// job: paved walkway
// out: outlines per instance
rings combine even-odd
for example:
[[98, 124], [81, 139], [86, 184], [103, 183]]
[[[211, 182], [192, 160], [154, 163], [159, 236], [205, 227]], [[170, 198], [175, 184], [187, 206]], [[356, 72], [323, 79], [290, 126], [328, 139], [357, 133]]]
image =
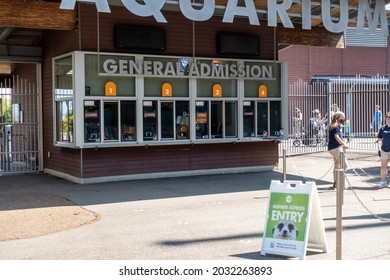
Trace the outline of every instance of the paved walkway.
[[[79, 219], [79, 215], [87, 218], [67, 227], [31, 235], [26, 234], [18, 239], [9, 237], [0, 242], [0, 259], [73, 259], [80, 260], [114, 259], [161, 260], [184, 259], [214, 260], [235, 259], [286, 259], [278, 256], [260, 256], [265, 217], [268, 201], [268, 191], [271, 180], [283, 180], [282, 160], [274, 171], [240, 174], [226, 174], [177, 178], [141, 180], [83, 185], [79, 185], [45, 174], [0, 177], [0, 196], [7, 204], [0, 204], [0, 217], [8, 216], [0, 226], [16, 229], [12, 222], [17, 215], [26, 217], [30, 224], [20, 229], [26, 231], [35, 229], [48, 222], [49, 217], [58, 222]], [[379, 159], [375, 150], [371, 154], [351, 152], [347, 154], [351, 167], [346, 173], [353, 190], [346, 190], [343, 211], [343, 259], [359, 260], [363, 259], [390, 260], [390, 189], [379, 189], [375, 187], [379, 172]], [[336, 219], [336, 192], [328, 189], [332, 180], [332, 160], [327, 152], [324, 153], [287, 157], [287, 180], [315, 181], [318, 188], [328, 247], [328, 253], [308, 252], [306, 260], [334, 260], [336, 255], [335, 235]]]

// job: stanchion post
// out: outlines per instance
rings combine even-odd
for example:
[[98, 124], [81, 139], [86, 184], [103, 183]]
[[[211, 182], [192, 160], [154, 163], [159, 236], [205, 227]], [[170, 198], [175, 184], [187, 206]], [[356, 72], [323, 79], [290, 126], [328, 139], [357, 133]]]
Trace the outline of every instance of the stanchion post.
[[344, 183], [342, 183], [344, 180], [344, 170], [342, 169], [336, 169], [336, 182], [337, 186], [336, 201], [336, 260], [341, 260], [342, 258], [342, 213], [343, 199], [343, 195]]
[[342, 206], [344, 203], [344, 199], [345, 181], [345, 173], [344, 173], [346, 169], [345, 153], [344, 152], [340, 152], [339, 157], [340, 163], [340, 167], [342, 171], [342, 175], [340, 180], [337, 184], [338, 189], [336, 189], [341, 191]]
[[286, 181], [286, 149], [283, 149], [283, 182]]

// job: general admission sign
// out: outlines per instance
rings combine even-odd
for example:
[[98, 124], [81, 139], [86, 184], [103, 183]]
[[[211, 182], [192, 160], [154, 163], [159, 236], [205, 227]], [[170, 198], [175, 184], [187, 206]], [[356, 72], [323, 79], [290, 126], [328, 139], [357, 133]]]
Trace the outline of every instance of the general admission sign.
[[[372, 13], [369, 0], [359, 0], [359, 4], [357, 14], [357, 22], [356, 27], [358, 32], [362, 32], [367, 25], [372, 33], [380, 24], [383, 36], [388, 36], [386, 12], [384, 0], [376, 0]], [[340, 15], [337, 23], [332, 19], [331, 8], [331, 0], [321, 0], [321, 18], [325, 28], [330, 32], [335, 33], [340, 33], [345, 31], [348, 25], [349, 19], [349, 8], [347, 0], [339, 0], [340, 10]], [[132, 13], [138, 16], [144, 17], [153, 16], [157, 22], [166, 23], [167, 21], [162, 11], [166, 0], [144, 0], [142, 4], [134, 0], [121, 0], [122, 4]], [[232, 23], [235, 17], [247, 17], [251, 25], [260, 25], [260, 23], [254, 1], [252, 0], [244, 0], [245, 5], [239, 5], [239, 0], [228, 0], [225, 9], [222, 21], [228, 23]], [[204, 0], [202, 5], [194, 5], [192, 0], [178, 0], [179, 7], [182, 14], [188, 19], [194, 21], [207, 21], [213, 16], [216, 8], [216, 0]], [[285, 0], [279, 4], [276, 0], [267, 0], [267, 18], [268, 26], [276, 27], [278, 23], [278, 17], [284, 28], [295, 28], [287, 12], [293, 6], [293, 0]], [[62, 0], [60, 7], [62, 9], [74, 10], [76, 2], [95, 3], [99, 12], [110, 13], [111, 11], [107, 0]], [[300, 16], [302, 17], [302, 29], [311, 30], [311, 22], [312, 14], [311, 12], [312, 0], [301, 0], [302, 4], [302, 11]]]

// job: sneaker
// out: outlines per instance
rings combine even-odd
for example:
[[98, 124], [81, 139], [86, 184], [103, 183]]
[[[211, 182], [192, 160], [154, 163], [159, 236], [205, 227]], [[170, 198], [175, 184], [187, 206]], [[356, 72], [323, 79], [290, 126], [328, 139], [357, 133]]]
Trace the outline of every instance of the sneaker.
[[384, 188], [388, 187], [388, 185], [386, 181], [381, 181], [376, 185], [380, 188]]

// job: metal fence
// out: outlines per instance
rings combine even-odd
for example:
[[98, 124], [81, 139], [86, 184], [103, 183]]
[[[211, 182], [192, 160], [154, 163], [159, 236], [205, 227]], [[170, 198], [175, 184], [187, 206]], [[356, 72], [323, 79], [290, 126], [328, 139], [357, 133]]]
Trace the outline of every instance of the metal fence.
[[[288, 133], [280, 146], [281, 149], [286, 149], [289, 154], [307, 153], [327, 150], [327, 126], [329, 122], [333, 111], [339, 110], [345, 112], [348, 123], [343, 129], [351, 149], [364, 150], [378, 150], [378, 144], [376, 140], [377, 132], [380, 126], [384, 124], [384, 117], [386, 112], [390, 111], [389, 96], [389, 78], [381, 77], [363, 77], [357, 76], [349, 78], [336, 77], [330, 78], [324, 81], [308, 83], [301, 80], [289, 85], [289, 92], [288, 96], [289, 100], [288, 110], [289, 122]], [[378, 115], [379, 122], [375, 122], [375, 115]], [[319, 126], [317, 120], [322, 120]]]
[[35, 83], [28, 83], [26, 79], [21, 79], [18, 75], [11, 78], [3, 80], [0, 84], [0, 175], [8, 173], [16, 173], [35, 172], [39, 170], [38, 162], [39, 154], [39, 134], [38, 101], [38, 95]]

